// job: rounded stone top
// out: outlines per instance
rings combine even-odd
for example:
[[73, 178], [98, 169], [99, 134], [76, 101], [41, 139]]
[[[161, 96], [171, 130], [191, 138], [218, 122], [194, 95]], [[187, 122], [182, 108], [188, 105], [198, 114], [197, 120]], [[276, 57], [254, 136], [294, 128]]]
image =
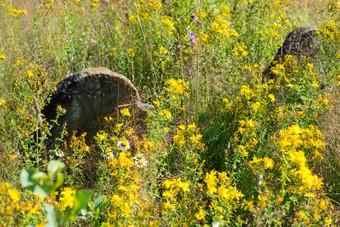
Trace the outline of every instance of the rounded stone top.
[[52, 137], [60, 135], [62, 125], [66, 122], [68, 131], [76, 131], [80, 133], [86, 132], [89, 137], [93, 136], [103, 127], [102, 123], [105, 116], [117, 116], [119, 107], [124, 106], [130, 107], [134, 109], [145, 111], [153, 106], [142, 103], [137, 90], [128, 78], [120, 74], [113, 72], [109, 69], [100, 67], [101, 68], [88, 68], [72, 74], [57, 84], [56, 91], [52, 94], [50, 99], [44, 107], [42, 113], [47, 121], [52, 122], [57, 116], [57, 107], [61, 106], [66, 112], [60, 116], [58, 120], [59, 126], [55, 126], [51, 129]]
[[294, 55], [300, 58], [304, 56], [308, 57], [312, 57], [316, 54], [318, 50], [319, 44], [316, 33], [317, 29], [313, 27], [309, 26], [305, 26], [297, 28], [290, 33], [289, 34], [280, 48], [277, 53], [274, 60], [276, 60], [283, 59], [285, 55]]
[[270, 65], [263, 71], [262, 76], [263, 82], [267, 79], [272, 79], [276, 76], [272, 73], [271, 68], [277, 64], [283, 63], [285, 56], [290, 55], [294, 56], [300, 61], [305, 57], [309, 58], [314, 62], [320, 47], [320, 42], [316, 33], [317, 29], [313, 27], [309, 26], [304, 26], [296, 29], [291, 32], [287, 37], [280, 48], [278, 50], [276, 55]]

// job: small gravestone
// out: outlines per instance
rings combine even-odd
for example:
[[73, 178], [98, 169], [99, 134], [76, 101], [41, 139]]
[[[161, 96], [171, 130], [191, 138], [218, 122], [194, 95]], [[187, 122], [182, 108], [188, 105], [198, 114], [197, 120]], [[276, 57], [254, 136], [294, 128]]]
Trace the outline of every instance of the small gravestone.
[[279, 49], [272, 63], [264, 70], [262, 74], [264, 79], [271, 79], [275, 78], [275, 74], [271, 70], [275, 65], [284, 62], [285, 56], [290, 55], [295, 56], [298, 61], [303, 60], [304, 56], [305, 57], [309, 58], [314, 61], [319, 50], [320, 44], [318, 37], [316, 33], [317, 29], [313, 28], [309, 26], [304, 26], [306, 27], [301, 27], [296, 29], [289, 34], [283, 44]]
[[57, 118], [57, 107], [60, 106], [66, 111], [58, 119], [58, 125], [54, 125], [50, 131], [51, 135], [50, 141], [46, 144], [49, 149], [53, 146], [55, 138], [59, 137], [64, 123], [66, 123], [68, 132], [77, 131], [78, 135], [86, 132], [88, 141], [91, 141], [98, 131], [103, 129], [105, 123], [102, 118], [110, 116], [116, 117], [120, 107], [125, 106], [133, 109], [135, 113], [135, 118], [141, 117], [145, 117], [145, 111], [154, 107], [141, 102], [138, 92], [130, 80], [125, 77], [106, 68], [88, 68], [71, 75], [57, 84], [57, 89], [52, 95], [50, 99], [41, 111], [47, 121], [51, 123]]

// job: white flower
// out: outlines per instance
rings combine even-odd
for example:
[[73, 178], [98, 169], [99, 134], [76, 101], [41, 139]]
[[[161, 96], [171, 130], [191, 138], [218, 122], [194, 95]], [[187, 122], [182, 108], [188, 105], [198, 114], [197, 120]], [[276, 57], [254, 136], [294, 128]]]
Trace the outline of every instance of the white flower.
[[135, 162], [139, 162], [137, 161], [144, 159], [143, 154], [140, 153], [136, 155], [133, 159]]
[[109, 159], [113, 157], [113, 153], [112, 152], [108, 152], [104, 155], [106, 159]]
[[59, 150], [55, 152], [56, 156], [61, 157], [65, 156], [64, 152], [61, 150]]
[[147, 162], [143, 156], [141, 159], [135, 159], [135, 164], [137, 168], [142, 168], [146, 166], [147, 164]]
[[119, 141], [117, 145], [120, 149], [125, 150], [129, 150], [130, 148], [129, 142], [127, 141]]

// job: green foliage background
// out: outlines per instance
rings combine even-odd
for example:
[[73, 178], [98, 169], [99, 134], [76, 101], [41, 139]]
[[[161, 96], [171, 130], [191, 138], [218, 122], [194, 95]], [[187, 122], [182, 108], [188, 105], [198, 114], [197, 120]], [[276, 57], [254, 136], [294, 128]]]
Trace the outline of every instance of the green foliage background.
[[[89, 67], [105, 67], [122, 74], [131, 80], [139, 92], [144, 102], [155, 104], [155, 118], [149, 121], [147, 139], [155, 144], [149, 151], [148, 169], [141, 175], [146, 178], [139, 187], [151, 186], [149, 191], [145, 189], [143, 193], [155, 198], [149, 205], [155, 211], [145, 210], [145, 219], [133, 223], [149, 225], [153, 223], [173, 225], [186, 223], [191, 226], [218, 223], [238, 225], [273, 225], [298, 224], [299, 219], [303, 225], [318, 224], [327, 226], [328, 214], [338, 210], [340, 199], [339, 89], [340, 73], [339, 53], [340, 33], [340, 4], [338, 0], [272, 1], [255, 0], [211, 1], [130, 0], [126, 1], [106, 0], [77, 0], [73, 1], [55, 0], [14, 1], [0, 0], [0, 169], [1, 181], [10, 183], [22, 191], [18, 177], [22, 168], [38, 166], [36, 162], [31, 160], [32, 152], [43, 150], [44, 147], [20, 152], [33, 131], [38, 128], [33, 103], [33, 96], [37, 98], [39, 105], [43, 106], [49, 94], [54, 91], [56, 84], [70, 74]], [[310, 134], [300, 149], [305, 153], [309, 169], [324, 182], [323, 190], [313, 191], [319, 200], [324, 193], [334, 208], [316, 217], [314, 211], [303, 210], [297, 203], [308, 204], [304, 193], [313, 193], [294, 191], [292, 197], [284, 197], [285, 204], [280, 209], [288, 211], [284, 216], [276, 215], [274, 199], [290, 190], [282, 176], [302, 164], [281, 163], [282, 159], [294, 160], [279, 142], [292, 125], [299, 125], [302, 131], [297, 133], [302, 138], [310, 128]], [[276, 80], [263, 84], [261, 72], [269, 65], [287, 35], [296, 28], [309, 25], [318, 29], [323, 38], [318, 62], [313, 65], [308, 61], [298, 64], [292, 60], [293, 70], [288, 67], [278, 68]], [[243, 202], [226, 202], [222, 205], [216, 205], [213, 201], [219, 201], [215, 194], [209, 194], [209, 187], [202, 189], [207, 194], [199, 194], [201, 184], [207, 183], [209, 174], [216, 170], [219, 177], [225, 171], [232, 182], [221, 180], [220, 186], [234, 187], [244, 195]], [[75, 154], [68, 164], [73, 171], [72, 176], [65, 177], [66, 187], [79, 188], [86, 187], [81, 165], [86, 158], [85, 141], [81, 142], [67, 150]], [[100, 171], [94, 190], [97, 197], [119, 187], [108, 175], [113, 169], [106, 169], [103, 163], [98, 163]], [[162, 210], [163, 192], [170, 189], [176, 192], [177, 203], [191, 197], [194, 202], [175, 211]], [[98, 214], [92, 223], [132, 224], [132, 218], [117, 215], [117, 219]], [[273, 159], [276, 165], [271, 173], [251, 167], [255, 157]], [[113, 143], [128, 137], [115, 134], [115, 141], [97, 140], [97, 147], [88, 149], [104, 154]], [[189, 126], [194, 122], [200, 130], [194, 133], [177, 127], [181, 125]], [[179, 178], [190, 183], [191, 191], [187, 195]], [[174, 135], [182, 135], [187, 147], [178, 144]], [[199, 144], [189, 143], [190, 138], [202, 134]], [[161, 185], [166, 179], [175, 180], [168, 189]], [[178, 87], [190, 93], [186, 94], [171, 90], [171, 86]], [[194, 220], [189, 219], [188, 209], [192, 209]], [[264, 196], [273, 203], [260, 203]], [[250, 210], [250, 202], [260, 209]], [[267, 197], [263, 195], [264, 191], [274, 192]], [[190, 158], [197, 156], [197, 163], [192, 163]], [[111, 187], [103, 187], [107, 180], [111, 183]], [[201, 209], [206, 218], [199, 219]], [[128, 176], [128, 171], [115, 176]], [[284, 165], [287, 171], [280, 169], [280, 164]], [[175, 78], [178, 84], [168, 82]], [[320, 145], [312, 144], [310, 137]], [[110, 137], [115, 126], [113, 120]], [[123, 124], [128, 125], [128, 121], [124, 119]], [[105, 214], [112, 214], [110, 208]], [[172, 116], [166, 117], [167, 110]], [[308, 213], [305, 218], [301, 211]], [[337, 225], [333, 216], [332, 224]], [[168, 135], [163, 129], [169, 129]], [[131, 182], [137, 182], [133, 176]]]

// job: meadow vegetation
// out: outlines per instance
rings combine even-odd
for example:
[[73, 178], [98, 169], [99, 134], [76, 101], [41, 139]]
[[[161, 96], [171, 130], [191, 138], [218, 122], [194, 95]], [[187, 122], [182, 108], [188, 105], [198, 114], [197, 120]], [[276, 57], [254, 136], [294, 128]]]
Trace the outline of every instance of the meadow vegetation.
[[[34, 0], [30, 1], [0, 0], [0, 226], [254, 226], [339, 226], [340, 188], [340, 114], [339, 98], [340, 76], [340, 0], [241, 0], [224, 1], [116, 0]], [[131, 109], [122, 109], [118, 118], [105, 117], [109, 126], [95, 136], [95, 144], [86, 144], [85, 135], [69, 135], [69, 141], [59, 138], [60, 147], [46, 151], [51, 161], [43, 160], [42, 154], [46, 149], [44, 143], [51, 125], [43, 122], [41, 139], [32, 145], [33, 132], [39, 130], [34, 105], [34, 97], [42, 108], [58, 82], [70, 74], [89, 67], [105, 67], [128, 77], [137, 88], [143, 101], [154, 105], [155, 109], [147, 117], [147, 133], [143, 135], [134, 132]], [[287, 56], [284, 62], [271, 69], [277, 77], [262, 81], [262, 72], [270, 63], [287, 35], [296, 28], [307, 25], [317, 28], [320, 41], [320, 50], [316, 62], [306, 58], [300, 61], [293, 56]]]

